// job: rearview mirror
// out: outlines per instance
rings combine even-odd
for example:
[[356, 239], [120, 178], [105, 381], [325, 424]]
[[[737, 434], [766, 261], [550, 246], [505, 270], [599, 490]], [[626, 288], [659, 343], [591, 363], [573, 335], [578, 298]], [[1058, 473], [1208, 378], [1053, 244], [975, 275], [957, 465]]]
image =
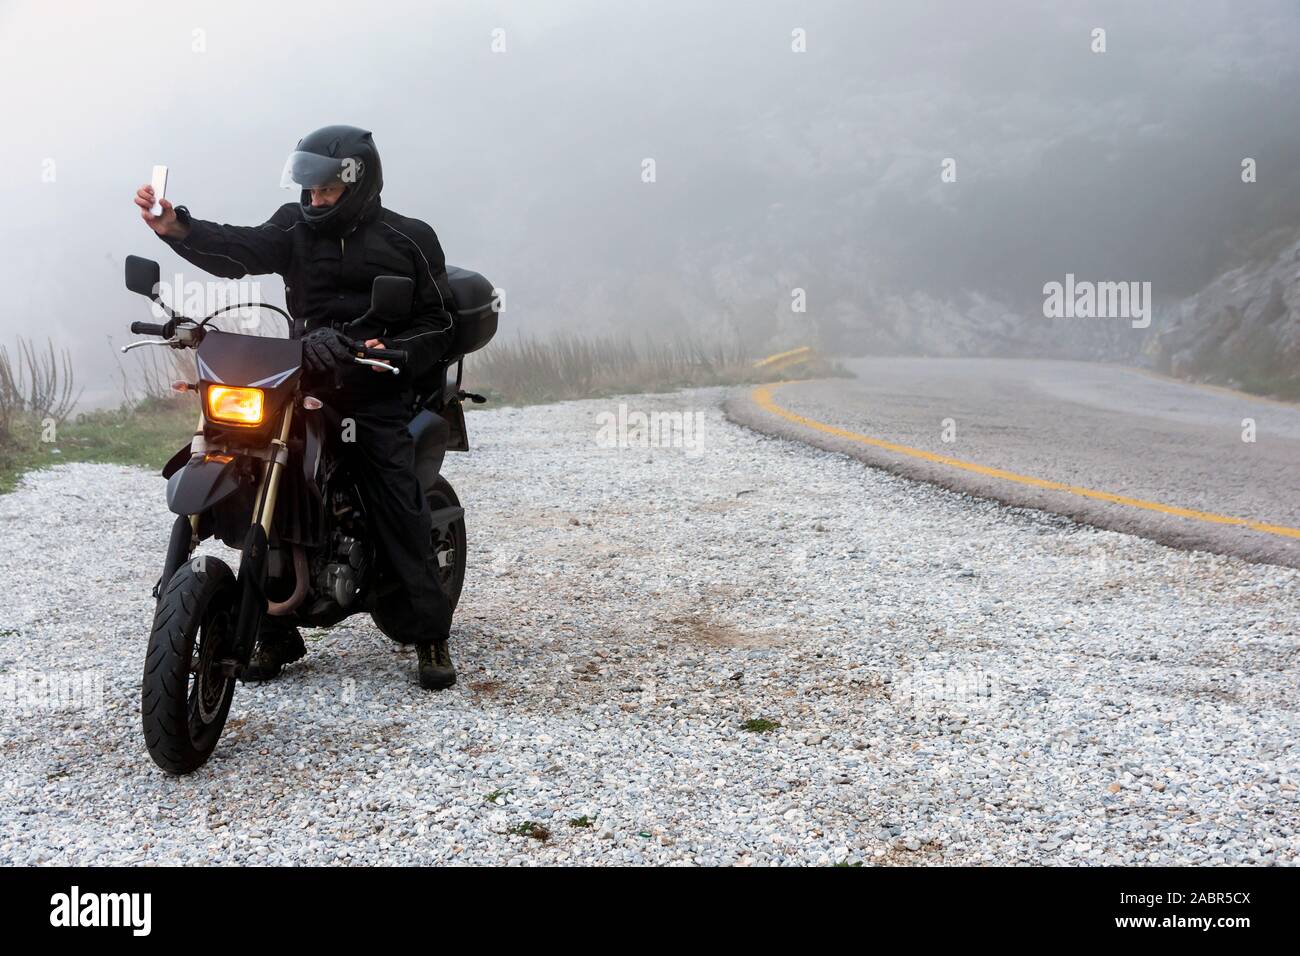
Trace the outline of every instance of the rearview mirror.
[[157, 262], [132, 255], [128, 255], [125, 260], [125, 285], [131, 291], [153, 299], [157, 298], [160, 281], [160, 268]]
[[409, 316], [412, 306], [414, 283], [411, 278], [392, 276], [381, 276], [373, 279], [371, 313], [384, 318], [403, 318]]

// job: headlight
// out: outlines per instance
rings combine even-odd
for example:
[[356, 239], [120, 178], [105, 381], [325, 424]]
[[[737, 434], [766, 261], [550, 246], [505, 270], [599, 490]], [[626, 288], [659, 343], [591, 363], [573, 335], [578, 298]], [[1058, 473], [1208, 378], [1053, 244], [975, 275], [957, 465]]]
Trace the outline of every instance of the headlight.
[[208, 386], [206, 406], [208, 419], [215, 422], [240, 425], [259, 425], [263, 419], [263, 405], [264, 393], [262, 389], [256, 388], [219, 385]]

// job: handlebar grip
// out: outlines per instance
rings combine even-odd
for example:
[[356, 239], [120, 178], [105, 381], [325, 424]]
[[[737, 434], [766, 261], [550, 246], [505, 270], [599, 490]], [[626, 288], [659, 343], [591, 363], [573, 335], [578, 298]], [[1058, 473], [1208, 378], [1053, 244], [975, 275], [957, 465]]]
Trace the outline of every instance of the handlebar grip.
[[408, 351], [378, 348], [362, 348], [362, 353], [364, 357], [397, 365], [402, 365], [406, 363], [408, 358]]
[[166, 325], [136, 321], [131, 323], [130, 330], [132, 334], [138, 334], [162, 336], [167, 336]]

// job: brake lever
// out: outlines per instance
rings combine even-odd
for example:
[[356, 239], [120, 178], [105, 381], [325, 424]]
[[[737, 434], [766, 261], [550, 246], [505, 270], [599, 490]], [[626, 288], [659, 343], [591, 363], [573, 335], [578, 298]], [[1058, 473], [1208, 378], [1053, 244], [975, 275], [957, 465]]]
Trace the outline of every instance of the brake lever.
[[356, 357], [352, 360], [357, 364], [366, 365], [375, 368], [390, 372], [395, 375], [400, 374], [400, 370], [396, 367], [384, 362], [360, 357]]
[[124, 353], [128, 352], [136, 348], [146, 346], [175, 346], [179, 343], [179, 339], [174, 338], [163, 340], [140, 340], [121, 347], [120, 351]]

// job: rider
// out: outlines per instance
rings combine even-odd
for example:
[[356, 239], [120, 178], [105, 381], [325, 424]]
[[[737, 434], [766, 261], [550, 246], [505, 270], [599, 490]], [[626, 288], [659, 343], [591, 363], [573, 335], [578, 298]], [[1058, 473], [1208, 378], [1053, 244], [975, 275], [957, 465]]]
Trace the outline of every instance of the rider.
[[[452, 610], [438, 582], [432, 546], [430, 513], [415, 473], [413, 440], [406, 427], [413, 397], [409, 385], [444, 355], [450, 335], [452, 298], [442, 250], [434, 230], [424, 222], [395, 214], [381, 205], [382, 170], [371, 132], [348, 126], [328, 126], [303, 137], [286, 162], [280, 185], [300, 188], [300, 201], [284, 204], [260, 227], [239, 227], [192, 218], [186, 208], [161, 199], [162, 215], [150, 214], [155, 192], [146, 184], [134, 198], [146, 223], [181, 257], [215, 275], [234, 280], [249, 274], [278, 273], [284, 280], [288, 307], [303, 343], [304, 362], [309, 372], [333, 375], [337, 390], [330, 400], [344, 418], [355, 422], [354, 440], [342, 444], [376, 529], [379, 549], [403, 587], [393, 595], [397, 640], [417, 646], [420, 684], [429, 690], [450, 687], [456, 678], [448, 647]], [[297, 629], [267, 616], [245, 679], [266, 680], [278, 675], [283, 665], [300, 659], [307, 652]], [[410, 322], [387, 326], [375, 319], [355, 322], [368, 309], [373, 278], [382, 275], [406, 276], [415, 282]], [[366, 347], [405, 349], [410, 359], [400, 376], [351, 363], [350, 341], [364, 340]]]

